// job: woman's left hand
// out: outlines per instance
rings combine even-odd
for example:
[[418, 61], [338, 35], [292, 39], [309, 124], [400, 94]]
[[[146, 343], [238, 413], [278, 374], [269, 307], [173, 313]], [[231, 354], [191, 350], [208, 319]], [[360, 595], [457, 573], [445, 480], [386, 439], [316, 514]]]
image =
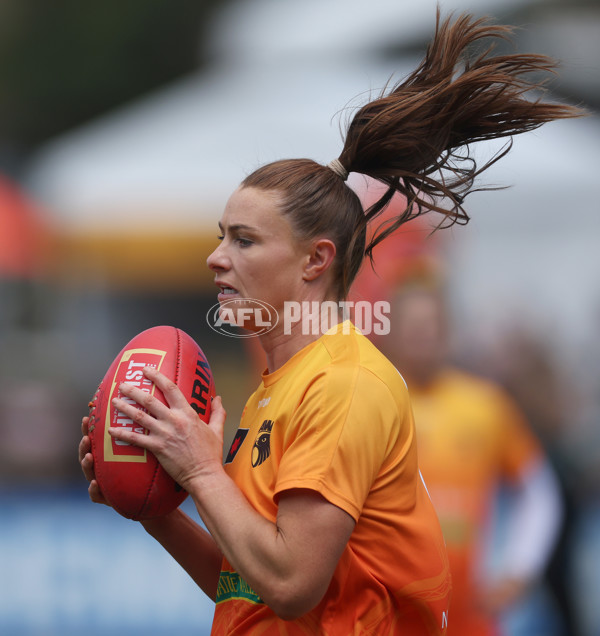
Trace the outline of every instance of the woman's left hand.
[[[150, 394], [125, 383], [119, 386], [121, 395], [130, 400], [115, 398], [111, 404], [149, 432], [142, 434], [116, 427], [109, 428], [110, 435], [116, 439], [148, 450], [153, 453], [170, 476], [184, 489], [196, 477], [212, 474], [216, 471], [222, 469], [223, 433], [226, 414], [219, 395], [212, 400], [209, 424], [203, 422], [189, 404], [178, 386], [157, 370], [147, 367], [143, 373], [165, 396], [167, 406]], [[143, 410], [129, 401], [135, 401]]]

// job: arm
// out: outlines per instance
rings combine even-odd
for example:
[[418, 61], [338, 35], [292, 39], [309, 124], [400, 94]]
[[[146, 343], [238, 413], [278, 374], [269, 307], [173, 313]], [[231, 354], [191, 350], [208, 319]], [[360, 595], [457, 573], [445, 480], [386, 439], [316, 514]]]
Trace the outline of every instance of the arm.
[[237, 486], [225, 475], [215, 475], [205, 480], [198, 480], [194, 485], [193, 496], [200, 513], [228, 560], [277, 615], [285, 619], [293, 619], [305, 614], [318, 604], [326, 592], [338, 561], [354, 527], [353, 518], [315, 492], [307, 490], [290, 490], [280, 496], [276, 523], [272, 523], [258, 514], [249, 504]]
[[563, 509], [558, 482], [553, 470], [547, 460], [543, 459], [537, 461], [524, 472], [519, 481], [517, 498], [513, 507], [508, 530], [506, 556], [503, 560], [506, 577], [534, 580], [541, 576], [554, 546], [562, 521]]
[[125, 385], [121, 387], [122, 393], [144, 407], [147, 413], [118, 399], [113, 405], [149, 430], [149, 435], [141, 435], [120, 429], [109, 430], [116, 438], [146, 448], [155, 454], [167, 472], [190, 493], [204, 522], [223, 554], [244, 579], [279, 616], [286, 619], [298, 617], [311, 609], [321, 600], [328, 586], [338, 561], [354, 527], [354, 519], [344, 511], [327, 501], [316, 492], [301, 490], [286, 491], [280, 495], [277, 520], [273, 523], [261, 516], [249, 503], [242, 492], [226, 474], [222, 465], [222, 449], [225, 414], [219, 397], [213, 400], [211, 417], [208, 425], [201, 422], [175, 384], [158, 372], [146, 370], [147, 377], [155, 383], [167, 398], [168, 408], [152, 396]]
[[563, 512], [559, 486], [555, 474], [546, 459], [536, 460], [520, 477], [511, 503], [502, 559], [502, 568], [499, 579], [486, 594], [485, 604], [490, 611], [497, 612], [507, 607], [520, 597], [542, 575], [556, 541], [562, 520]]
[[[166, 549], [188, 573], [196, 583], [210, 598], [214, 600], [222, 561], [222, 554], [211, 536], [179, 509], [168, 515], [141, 522], [146, 531], [163, 545]], [[82, 438], [79, 445], [79, 459], [84, 475], [89, 483], [88, 491], [91, 500], [96, 503], [110, 505], [105, 498], [95, 478], [90, 439], [88, 435], [89, 417], [84, 417], [82, 421]]]
[[212, 537], [208, 533], [181, 510], [177, 509], [170, 514], [141, 522], [146, 531], [163, 546], [190, 576], [199, 587], [214, 601], [218, 583], [222, 560], [222, 554]]

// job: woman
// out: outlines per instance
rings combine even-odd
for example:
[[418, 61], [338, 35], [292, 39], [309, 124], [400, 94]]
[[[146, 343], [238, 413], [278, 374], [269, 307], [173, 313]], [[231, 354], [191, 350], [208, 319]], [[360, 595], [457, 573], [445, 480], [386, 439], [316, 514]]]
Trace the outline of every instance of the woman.
[[[149, 449], [193, 499], [210, 535], [180, 511], [142, 524], [168, 550], [217, 604], [212, 634], [441, 634], [447, 629], [450, 586], [448, 563], [439, 525], [418, 470], [412, 417], [405, 383], [389, 361], [347, 322], [341, 322], [323, 335], [297, 321], [286, 334], [281, 324], [260, 337], [268, 365], [261, 385], [247, 402], [238, 432], [223, 467], [222, 450], [225, 415], [220, 398], [214, 398], [210, 424], [202, 427], [180, 391], [161, 374], [147, 369], [145, 373], [166, 395], [169, 408], [127, 386], [121, 392], [147, 408], [147, 414], [117, 399], [115, 406], [148, 429], [145, 437], [114, 429], [113, 437]], [[522, 94], [531, 87], [522, 74], [551, 69], [551, 63], [542, 56], [518, 55], [490, 57], [489, 51], [470, 62], [464, 57], [467, 46], [485, 37], [504, 38], [510, 30], [466, 17], [439, 25], [423, 62], [405, 81], [359, 110], [350, 123], [341, 156], [325, 167], [307, 159], [274, 162], [249, 175], [232, 195], [221, 219], [221, 243], [207, 261], [220, 291], [220, 302], [254, 297], [285, 313], [287, 303], [339, 302], [344, 299], [365, 255], [399, 226], [424, 211], [435, 210], [451, 222], [469, 220], [461, 204], [480, 170], [468, 157], [467, 143], [525, 132], [551, 120], [578, 114], [569, 107], [527, 101]], [[388, 185], [387, 193], [365, 212], [345, 181], [349, 172], [360, 172]], [[366, 245], [367, 226], [386, 206], [396, 190], [408, 197], [406, 210]], [[105, 502], [95, 480], [85, 417], [79, 456], [93, 502]]]
[[[501, 633], [500, 625], [507, 612], [524, 602], [537, 590], [555, 544], [562, 518], [562, 506], [559, 485], [553, 469], [523, 412], [504, 389], [489, 379], [473, 374], [452, 363], [449, 352], [450, 326], [447, 302], [440, 278], [435, 268], [421, 266], [417, 272], [404, 271], [388, 293], [392, 301], [393, 329], [381, 348], [401, 369], [409, 387], [416, 426], [419, 463], [444, 533], [453, 583], [451, 617], [447, 635], [491, 636]], [[490, 531], [499, 529], [494, 510], [500, 488], [510, 488], [510, 497], [503, 501], [501, 517], [502, 541], [490, 541]], [[529, 626], [532, 632], [536, 631], [535, 619]], [[537, 625], [537, 633], [544, 633], [544, 627]]]

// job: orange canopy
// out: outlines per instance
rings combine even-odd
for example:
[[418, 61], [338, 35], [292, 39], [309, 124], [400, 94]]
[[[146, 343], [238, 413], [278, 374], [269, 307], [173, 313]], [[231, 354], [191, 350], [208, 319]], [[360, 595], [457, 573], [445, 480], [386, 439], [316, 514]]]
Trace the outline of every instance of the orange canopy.
[[42, 273], [46, 259], [50, 235], [48, 229], [35, 204], [9, 179], [0, 175], [0, 278], [30, 278]]

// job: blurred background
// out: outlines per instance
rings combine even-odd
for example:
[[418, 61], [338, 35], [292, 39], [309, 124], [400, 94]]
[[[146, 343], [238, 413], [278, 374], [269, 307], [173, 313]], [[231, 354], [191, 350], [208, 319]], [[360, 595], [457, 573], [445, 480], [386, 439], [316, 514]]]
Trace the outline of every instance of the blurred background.
[[[206, 324], [206, 311], [217, 300], [205, 259], [216, 245], [217, 221], [230, 193], [247, 173], [266, 162], [285, 157], [309, 157], [325, 164], [341, 152], [341, 130], [350, 109], [380, 90], [391, 76], [401, 80], [421, 58], [434, 27], [436, 2], [399, 0], [180, 0], [106, 0], [102, 2], [4, 0], [0, 5], [0, 634], [125, 634], [208, 633], [213, 609], [191, 582], [135, 524], [90, 503], [76, 457], [81, 418], [96, 387], [117, 352], [139, 331], [157, 324], [173, 324], [188, 332], [203, 346], [229, 414], [227, 437], [232, 438], [246, 398], [259, 381], [259, 371], [241, 341], [216, 334]], [[473, 221], [435, 236], [436, 257], [444, 262], [453, 315], [453, 356], [462, 364], [503, 384], [523, 408], [561, 478], [566, 506], [565, 538], [557, 557], [558, 575], [569, 590], [567, 597], [517, 613], [506, 623], [506, 634], [535, 634], [524, 626], [527, 611], [556, 615], [556, 634], [600, 635], [600, 342], [600, 212], [597, 193], [600, 87], [600, 6], [596, 0], [449, 0], [440, 4], [443, 14], [465, 10], [519, 27], [514, 35], [518, 50], [550, 54], [561, 61], [560, 75], [549, 85], [550, 97], [587, 106], [589, 117], [551, 124], [517, 139], [509, 156], [484, 175], [485, 184], [511, 186], [501, 191], [473, 194], [466, 204]], [[495, 149], [483, 146], [476, 151], [487, 158]]]

